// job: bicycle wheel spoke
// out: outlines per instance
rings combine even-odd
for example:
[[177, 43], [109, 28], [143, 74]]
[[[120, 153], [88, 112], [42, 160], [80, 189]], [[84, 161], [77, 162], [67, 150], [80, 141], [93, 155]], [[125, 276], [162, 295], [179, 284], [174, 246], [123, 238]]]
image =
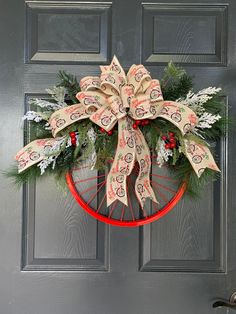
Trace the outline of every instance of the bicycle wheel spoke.
[[87, 189], [80, 192], [81, 196], [82, 195], [90, 191], [99, 186], [103, 183], [107, 181], [106, 180], [104, 181], [94, 185], [91, 187], [87, 188]]
[[110, 219], [115, 208], [115, 204], [116, 205], [118, 201], [116, 200], [113, 204], [111, 209], [109, 213], [109, 217]]
[[96, 210], [97, 214], [100, 210], [102, 206], [102, 205], [104, 202], [106, 195], [106, 193], [105, 193], [100, 204], [99, 205], [98, 209]]
[[178, 183], [178, 180], [173, 179], [169, 177], [162, 175], [155, 174], [151, 173], [151, 176], [153, 176], [163, 179], [170, 181], [172, 181], [174, 183]]
[[104, 185], [105, 185], [106, 181], [101, 182], [103, 183], [99, 183], [101, 184], [99, 188], [92, 196], [87, 203], [89, 206], [90, 203], [98, 193]]
[[152, 180], [152, 182], [156, 183], [155, 184], [163, 189], [164, 189], [172, 193], [172, 194], [176, 194], [176, 191], [172, 190], [172, 189], [161, 184], [157, 182]]
[[124, 204], [122, 207], [122, 209], [120, 221], [123, 221], [124, 214], [125, 206]]
[[[157, 192], [165, 203], [167, 203], [169, 201], [163, 193], [157, 188], [157, 190], [156, 188]], [[152, 184], [157, 185], [156, 182], [152, 181], [150, 181]]]
[[92, 166], [84, 165], [86, 166], [77, 167], [73, 168], [73, 171], [80, 171], [81, 173], [81, 170], [86, 169], [91, 167]]
[[128, 202], [129, 206], [128, 206], [130, 210], [133, 221], [135, 220], [133, 210], [133, 208], [130, 196], [129, 190], [127, 188]]
[[75, 180], [75, 184], [77, 184], [85, 182], [92, 180], [98, 179], [104, 177], [105, 175], [104, 173], [103, 175], [95, 176], [88, 178], [76, 181]]
[[154, 209], [156, 212], [160, 210], [158, 207], [158, 204], [153, 202], [153, 205]]

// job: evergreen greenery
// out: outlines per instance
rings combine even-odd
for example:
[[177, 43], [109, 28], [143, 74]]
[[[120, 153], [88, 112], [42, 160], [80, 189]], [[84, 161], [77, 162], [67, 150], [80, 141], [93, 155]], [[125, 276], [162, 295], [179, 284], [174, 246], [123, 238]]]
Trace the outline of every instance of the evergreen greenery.
[[176, 67], [171, 61], [166, 68], [164, 70], [163, 79], [162, 77], [161, 83], [161, 87], [164, 99], [172, 100], [173, 101], [181, 97], [181, 98], [186, 96], [188, 92], [192, 89], [193, 85], [193, 81], [191, 76], [187, 75], [185, 71], [181, 68], [180, 67]]
[[80, 91], [80, 87], [78, 82], [76, 76], [69, 74], [64, 71], [59, 71], [58, 78], [59, 78], [59, 82], [57, 85], [65, 88], [67, 92], [67, 102], [71, 102], [74, 104], [78, 103], [78, 101], [76, 97], [74, 96]]

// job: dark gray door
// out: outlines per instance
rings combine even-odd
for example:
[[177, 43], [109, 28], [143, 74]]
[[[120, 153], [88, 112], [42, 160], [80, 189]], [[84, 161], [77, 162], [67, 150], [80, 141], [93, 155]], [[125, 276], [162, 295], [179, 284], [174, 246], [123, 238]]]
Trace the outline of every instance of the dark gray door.
[[[236, 143], [232, 132], [228, 140], [223, 138], [218, 150], [222, 176], [221, 180], [207, 187], [201, 201], [193, 202], [186, 198], [170, 213], [159, 221], [143, 228], [125, 229], [110, 227], [96, 221], [82, 211], [69, 194], [63, 194], [56, 187], [52, 178], [27, 186], [21, 191], [17, 191], [5, 178], [1, 178], [0, 245], [0, 314], [194, 314], [227, 313], [225, 309], [214, 310], [211, 305], [215, 299], [221, 297], [228, 298], [236, 288], [236, 233], [235, 182], [236, 174], [235, 163]], [[112, 2], [46, 1], [0, 0], [0, 122], [1, 169], [8, 168], [15, 153], [23, 144], [23, 132], [21, 128], [21, 117], [24, 112], [27, 98], [32, 95], [43, 96], [47, 87], [55, 83], [58, 70], [62, 69], [77, 75], [79, 79], [86, 75], [98, 75], [100, 64], [108, 64], [115, 53], [126, 69], [133, 63], [144, 63], [157, 79], [169, 59], [180, 63], [195, 76], [196, 88], [221, 85], [228, 96], [225, 100], [230, 102], [230, 116], [236, 113], [235, 99], [236, 55], [236, 2], [232, 0], [198, 2], [177, 0], [177, 2], [162, 0], [160, 4], [150, 0], [146, 3], [136, 0], [116, 0]]]

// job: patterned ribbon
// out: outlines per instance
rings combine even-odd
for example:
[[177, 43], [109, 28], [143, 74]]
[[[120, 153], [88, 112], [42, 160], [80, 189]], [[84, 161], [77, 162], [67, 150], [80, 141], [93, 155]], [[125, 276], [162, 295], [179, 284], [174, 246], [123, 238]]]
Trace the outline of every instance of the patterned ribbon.
[[[127, 178], [133, 170], [136, 160], [139, 165], [139, 173], [135, 185], [135, 191], [142, 208], [147, 197], [156, 202], [157, 201], [150, 183], [150, 169], [151, 165], [150, 152], [147, 144], [140, 129], [133, 129], [132, 126], [134, 120], [163, 118], [169, 121], [177, 127], [181, 132], [184, 135], [194, 127], [198, 121], [196, 114], [189, 108], [183, 104], [172, 101], [164, 101], [162, 95], [159, 81], [151, 78], [150, 74], [143, 65], [132, 65], [126, 75], [115, 55], [109, 66], [101, 66], [101, 77], [84, 77], [80, 82], [81, 91], [76, 96], [80, 103], [58, 110], [51, 115], [49, 122], [52, 128], [52, 134], [54, 138], [62, 130], [68, 126], [82, 119], [88, 118], [96, 124], [107, 131], [111, 130], [118, 121], [118, 144], [114, 160], [107, 178], [107, 204], [108, 206], [116, 200], [120, 201], [126, 205], [128, 204], [127, 189]], [[193, 141], [185, 139], [186, 155], [199, 178], [206, 167], [218, 171], [219, 170], [208, 148]], [[39, 140], [34, 141], [26, 146], [17, 154], [16, 159], [19, 164], [19, 172], [42, 160], [45, 154], [45, 146], [58, 139], [44, 139], [44, 144], [39, 144]], [[33, 152], [37, 154], [34, 158], [30, 157]]]

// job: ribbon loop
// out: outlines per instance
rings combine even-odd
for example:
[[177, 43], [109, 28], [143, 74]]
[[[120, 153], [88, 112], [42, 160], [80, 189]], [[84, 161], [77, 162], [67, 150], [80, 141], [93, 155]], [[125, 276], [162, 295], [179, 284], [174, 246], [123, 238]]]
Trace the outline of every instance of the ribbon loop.
[[85, 91], [99, 89], [100, 87], [101, 81], [99, 77], [85, 76], [87, 77], [82, 78], [80, 82], [80, 87], [81, 91]]
[[130, 108], [130, 112], [129, 113], [132, 117], [133, 119], [138, 120], [153, 118], [153, 114], [151, 108], [152, 105], [149, 99], [149, 96], [144, 94], [141, 96], [136, 97], [131, 100]]
[[133, 87], [134, 85], [134, 91], [135, 95], [136, 93], [144, 91], [145, 82], [147, 82], [151, 80], [151, 78], [150, 74], [147, 70], [143, 65], [132, 65], [127, 74], [128, 81]]
[[110, 65], [106, 66], [100, 66], [101, 71], [102, 73], [104, 72], [111, 71], [117, 73], [118, 75], [123, 77], [126, 82], [126, 75], [124, 71], [122, 66], [120, 65], [119, 61], [115, 55], [112, 60]]
[[159, 101], [161, 102], [157, 102], [153, 103], [153, 108], [156, 112], [153, 118], [161, 117], [169, 121], [173, 124], [180, 130], [183, 135], [190, 131], [197, 124], [198, 120], [197, 115], [191, 109], [184, 105], [183, 104], [172, 101]]
[[105, 94], [110, 95], [119, 95], [120, 91], [120, 89], [125, 83], [125, 81], [123, 77], [118, 75], [117, 73], [110, 71], [109, 72], [105, 72], [101, 74], [101, 89]]
[[102, 93], [98, 91], [83, 91], [85, 92], [80, 92], [76, 94], [76, 97], [85, 107], [90, 108], [94, 108], [98, 109], [102, 106], [106, 104], [106, 98], [103, 93]]
[[53, 137], [55, 137], [59, 132], [67, 127], [72, 124], [80, 120], [88, 118], [94, 110], [88, 109], [82, 104], [76, 104], [58, 110], [54, 112], [51, 116], [49, 120], [49, 124], [50, 124]]
[[117, 117], [115, 112], [112, 110], [111, 106], [110, 106], [106, 105], [108, 106], [103, 106], [90, 116], [90, 120], [102, 128], [107, 131], [111, 130], [115, 125], [117, 121]]
[[125, 108], [129, 108], [131, 103], [131, 101], [134, 96], [133, 87], [128, 85], [126, 85], [121, 87], [120, 95], [122, 100], [123, 105]]
[[149, 95], [150, 102], [154, 102], [163, 101], [163, 98], [160, 84], [159, 80], [151, 80], [151, 82], [148, 82], [147, 89], [145, 91], [147, 95]]
[[113, 113], [116, 115], [117, 119], [119, 119], [125, 116], [126, 116], [126, 108], [124, 106], [122, 99], [118, 96], [113, 96], [108, 99], [108, 102], [111, 108]]
[[103, 92], [108, 95], [119, 95], [121, 87], [125, 85], [127, 82], [125, 73], [119, 62], [116, 57], [115, 55], [110, 65], [109, 66], [101, 67], [102, 72], [101, 77], [101, 85], [100, 87]]

